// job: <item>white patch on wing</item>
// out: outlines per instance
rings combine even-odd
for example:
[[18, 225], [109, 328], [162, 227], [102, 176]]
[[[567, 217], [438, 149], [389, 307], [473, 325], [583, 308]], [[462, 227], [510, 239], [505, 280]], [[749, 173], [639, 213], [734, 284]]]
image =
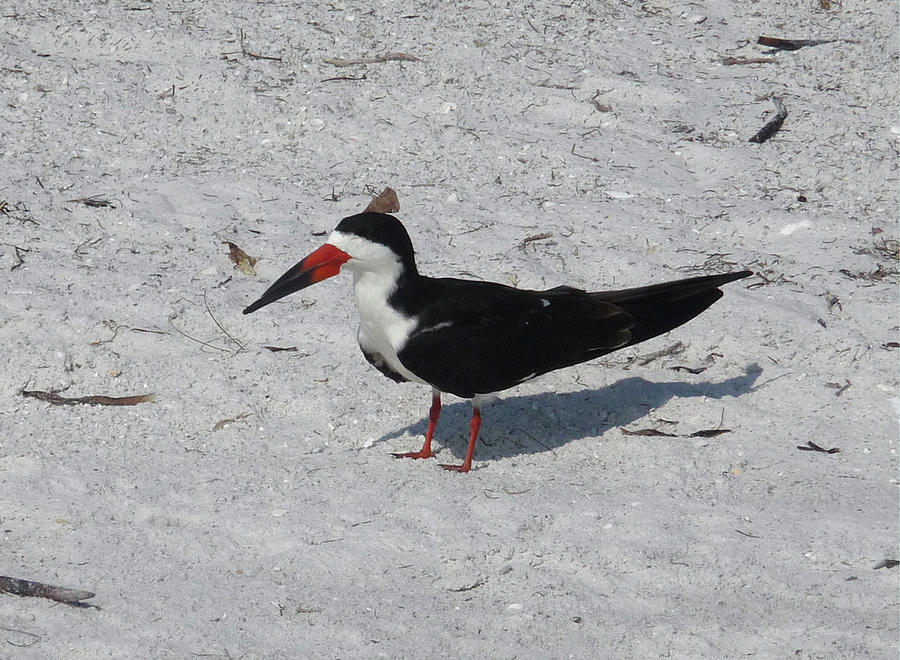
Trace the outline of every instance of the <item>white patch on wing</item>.
[[551, 304], [549, 300], [544, 298], [539, 299], [541, 300], [542, 306], [546, 308], [547, 307]]
[[431, 326], [425, 326], [417, 329], [413, 334], [413, 336], [439, 331], [439, 330], [451, 327], [454, 325], [452, 321], [442, 321], [444, 322], [439, 322]]

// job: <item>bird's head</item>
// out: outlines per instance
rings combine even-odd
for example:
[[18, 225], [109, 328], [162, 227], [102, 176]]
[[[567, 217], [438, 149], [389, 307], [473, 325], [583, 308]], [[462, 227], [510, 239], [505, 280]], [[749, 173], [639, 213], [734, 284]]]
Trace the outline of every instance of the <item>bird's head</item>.
[[243, 310], [243, 314], [248, 314], [262, 307], [337, 274], [345, 267], [357, 277], [367, 272], [399, 272], [416, 273], [412, 243], [407, 232], [400, 221], [391, 215], [369, 212], [360, 214], [344, 218], [331, 233], [326, 243], [292, 267], [267, 289], [259, 299]]

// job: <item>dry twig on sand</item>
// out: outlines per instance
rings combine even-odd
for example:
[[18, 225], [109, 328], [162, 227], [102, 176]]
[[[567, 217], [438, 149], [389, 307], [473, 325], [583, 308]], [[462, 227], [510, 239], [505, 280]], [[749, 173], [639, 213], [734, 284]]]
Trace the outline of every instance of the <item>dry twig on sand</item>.
[[146, 402], [150, 402], [154, 400], [154, 394], [137, 395], [121, 397], [114, 397], [103, 395], [94, 395], [82, 397], [63, 397], [56, 392], [48, 391], [32, 391], [22, 390], [21, 394], [26, 397], [34, 398], [48, 402], [52, 404], [65, 405], [75, 405], [80, 404], [114, 406], [131, 406]]
[[87, 197], [65, 200], [69, 203], [79, 203], [89, 207], [98, 208], [115, 208], [114, 203], [100, 195], [93, 195]]
[[251, 58], [256, 59], [275, 61], [282, 62], [282, 57], [269, 56], [263, 55], [253, 52], [246, 48], [245, 43], [245, 35], [243, 30], [241, 28], [239, 36], [242, 54]]
[[743, 58], [740, 58], [727, 56], [722, 58], [721, 61], [723, 65], [738, 65], [761, 64], [773, 63], [778, 61], [773, 57]]
[[421, 61], [420, 58], [401, 52], [394, 52], [370, 58], [352, 59], [348, 59], [332, 57], [327, 57], [323, 58], [322, 62], [338, 67], [345, 67], [364, 64], [371, 64], [382, 63], [392, 61], [407, 61], [414, 62]]
[[797, 449], [804, 451], [813, 451], [822, 453], [831, 454], [839, 453], [840, 449], [836, 447], [828, 449], [822, 447], [811, 441], [807, 441], [807, 444], [803, 446], [797, 446]]
[[519, 250], [525, 250], [527, 246], [531, 243], [535, 242], [549, 239], [553, 237], [553, 232], [543, 232], [529, 236], [522, 240], [518, 246]]

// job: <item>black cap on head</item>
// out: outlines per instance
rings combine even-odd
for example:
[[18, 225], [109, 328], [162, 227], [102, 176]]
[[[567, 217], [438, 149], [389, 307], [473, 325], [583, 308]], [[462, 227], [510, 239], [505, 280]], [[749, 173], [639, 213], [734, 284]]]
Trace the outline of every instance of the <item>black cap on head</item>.
[[387, 214], [372, 212], [366, 212], [344, 218], [334, 230], [347, 234], [354, 234], [385, 246], [389, 248], [398, 255], [406, 268], [411, 272], [415, 272], [414, 249], [409, 234], [401, 222], [393, 216]]

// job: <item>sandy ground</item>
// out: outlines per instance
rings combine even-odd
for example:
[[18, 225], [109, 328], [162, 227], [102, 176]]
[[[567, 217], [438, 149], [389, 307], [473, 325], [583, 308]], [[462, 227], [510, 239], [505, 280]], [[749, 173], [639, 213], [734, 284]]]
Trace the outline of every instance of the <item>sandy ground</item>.
[[[898, 5], [892, 1], [491, 3], [333, 2], [314, 9], [279, 2], [95, 2], [10, 0], [0, 10], [0, 228], [0, 339], [6, 367], [0, 376], [0, 574], [96, 592], [89, 608], [0, 594], [0, 656], [14, 658], [371, 658], [895, 658], [898, 651], [898, 569], [874, 567], [898, 556], [897, 363]], [[395, 187], [424, 272], [538, 287], [616, 288], [747, 267], [758, 275], [728, 286], [725, 297], [699, 319], [663, 338], [510, 390], [486, 411], [476, 470], [467, 475], [445, 473], [432, 461], [396, 461], [389, 454], [420, 445], [430, 393], [420, 386], [394, 384], [367, 366], [357, 347], [349, 277], [335, 278], [246, 318], [239, 312], [346, 215], [360, 211], [385, 184]], [[442, 463], [464, 454], [470, 404], [449, 396], [437, 438]], [[154, 394], [155, 401], [129, 407], [58, 405], [22, 396], [21, 390], [54, 390], [65, 396]], [[755, 43], [758, 35], [839, 40], [776, 55]], [[773, 93], [790, 112], [781, 132], [763, 145], [747, 141], [774, 114]], [[259, 259], [255, 277], [233, 270], [225, 240]], [[673, 436], [630, 435], [623, 430], [659, 429]], [[689, 435], [717, 427], [731, 431], [710, 438]], [[836, 454], [799, 450], [809, 441]], [[727, 65], [723, 57], [767, 61]]]

